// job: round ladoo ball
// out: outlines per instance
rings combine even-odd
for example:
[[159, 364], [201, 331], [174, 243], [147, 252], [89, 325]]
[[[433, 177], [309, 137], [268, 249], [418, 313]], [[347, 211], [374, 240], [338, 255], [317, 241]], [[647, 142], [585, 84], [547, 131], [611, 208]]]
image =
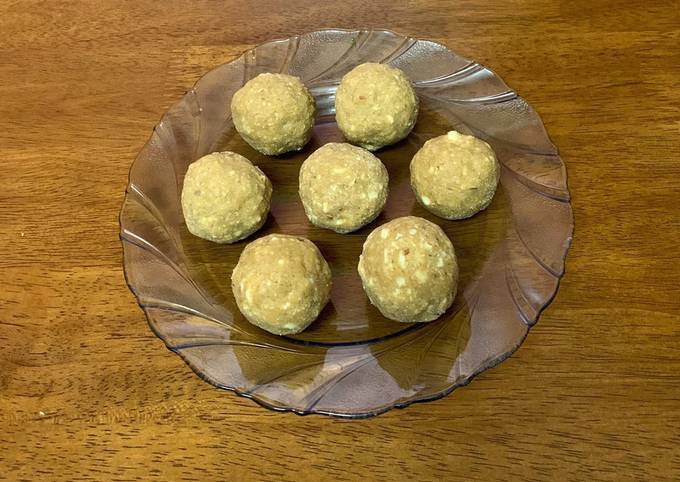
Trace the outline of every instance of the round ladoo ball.
[[181, 201], [183, 213], [188, 230], [196, 236], [219, 243], [231, 243], [247, 237], [263, 225], [269, 211], [272, 192], [272, 185], [262, 171], [241, 155], [231, 152], [217, 152], [205, 156], [190, 164], [184, 179]]
[[277, 234], [271, 234], [246, 245], [232, 274], [232, 288], [237, 305], [248, 321], [265, 330], [278, 335], [292, 334], [302, 332], [316, 318], [329, 300], [331, 285], [331, 272], [329, 266], [316, 246], [310, 241], [301, 237]]
[[447, 134], [428, 140], [413, 158], [410, 165], [411, 185], [419, 202], [430, 212], [445, 219], [461, 219], [469, 217], [486, 208], [491, 202], [496, 190], [500, 175], [500, 168], [494, 152], [487, 143], [475, 137], [452, 131]]
[[336, 120], [340, 129], [349, 141], [372, 151], [401, 140], [407, 136], [415, 124], [418, 112], [418, 98], [409, 80], [401, 70], [384, 64], [366, 63], [358, 66], [343, 77], [336, 93]]
[[457, 290], [458, 276], [458, 266], [452, 243], [439, 226], [419, 217], [408, 216], [395, 219], [374, 230], [368, 237], [364, 244], [358, 267], [363, 286], [372, 304], [376, 306], [385, 317], [401, 322], [425, 322], [434, 320], [440, 316], [451, 306]]
[[358, 229], [374, 220], [384, 207], [388, 192], [388, 173], [382, 162], [370, 152], [359, 147], [344, 143], [329, 143], [318, 149], [306, 159], [300, 170], [299, 181], [299, 191], [306, 214], [314, 225], [341, 233], [347, 233]]
[[315, 111], [314, 99], [301, 81], [296, 77], [284, 74], [272, 73], [263, 73], [249, 81], [233, 95], [231, 106], [232, 119], [237, 130], [247, 143], [260, 152], [267, 155], [275, 155], [300, 149], [310, 140], [314, 123]]

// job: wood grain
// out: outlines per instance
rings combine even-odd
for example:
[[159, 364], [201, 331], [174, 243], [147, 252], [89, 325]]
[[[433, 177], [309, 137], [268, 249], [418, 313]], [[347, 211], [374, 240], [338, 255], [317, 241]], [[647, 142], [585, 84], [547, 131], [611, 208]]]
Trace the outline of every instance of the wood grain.
[[[0, 480], [379, 480], [676, 480], [680, 475], [680, 123], [680, 12], [675, 1], [500, 1], [252, 2], [49, 2], [0, 0], [0, 226]], [[445, 399], [358, 421], [276, 414], [203, 383], [151, 333], [123, 279], [117, 219], [130, 164], [163, 112], [205, 71], [262, 41], [328, 26], [385, 28], [442, 42], [463, 55], [490, 66], [538, 110], [567, 165], [577, 225], [560, 293], [516, 355]]]

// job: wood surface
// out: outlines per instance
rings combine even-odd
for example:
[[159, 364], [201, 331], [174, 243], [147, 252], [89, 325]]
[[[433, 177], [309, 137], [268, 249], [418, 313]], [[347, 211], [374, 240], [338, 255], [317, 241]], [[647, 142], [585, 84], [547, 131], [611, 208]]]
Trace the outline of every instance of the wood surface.
[[[677, 1], [490, 1], [196, 2], [57, 2], [0, 0], [0, 358], [0, 480], [509, 480], [676, 480], [680, 479], [680, 12]], [[204, 72], [260, 42], [324, 27], [385, 27], [410, 35], [437, 40], [493, 69], [538, 110], [567, 165], [577, 228], [558, 295], [515, 356], [444, 399], [358, 421], [275, 413], [204, 383], [152, 334], [123, 277], [117, 219], [131, 163], [160, 117]]]

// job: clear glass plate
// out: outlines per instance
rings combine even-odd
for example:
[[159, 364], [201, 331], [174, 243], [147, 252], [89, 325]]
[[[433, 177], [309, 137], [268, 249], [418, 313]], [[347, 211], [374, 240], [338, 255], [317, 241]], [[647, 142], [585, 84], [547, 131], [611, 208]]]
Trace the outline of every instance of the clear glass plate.
[[[536, 112], [489, 69], [461, 57], [441, 45], [380, 30], [351, 31], [332, 29], [265, 43], [207, 73], [162, 119], [133, 164], [120, 219], [126, 278], [154, 332], [204, 380], [276, 410], [354, 417], [372, 416], [394, 408], [441, 397], [513, 354], [557, 291], [574, 227], [565, 167]], [[405, 141], [376, 152], [390, 173], [390, 196], [383, 214], [369, 226], [346, 236], [313, 227], [307, 220], [297, 193], [298, 171], [303, 159], [324, 143], [343, 140], [334, 120], [334, 92], [343, 74], [362, 62], [385, 62], [402, 69], [413, 82], [422, 103], [417, 126]], [[386, 319], [366, 300], [356, 268], [364, 238], [373, 228], [393, 218], [412, 214], [438, 223], [452, 239], [460, 262], [461, 279], [457, 298], [451, 309], [437, 321], [425, 324], [400, 324]], [[273, 232], [306, 236], [318, 245], [331, 266], [334, 283], [330, 302], [315, 323], [298, 336], [276, 337], [249, 324], [237, 310], [230, 288], [230, 274], [246, 242]], [[252, 160], [267, 174], [274, 186], [271, 213], [265, 227], [245, 241], [230, 245], [217, 245], [190, 235], [184, 225], [179, 199], [186, 167], [197, 158], [217, 150], [233, 150]], [[469, 220], [450, 222], [431, 215], [417, 204], [409, 186], [409, 160], [425, 141], [453, 129], [478, 136], [491, 144], [503, 165], [500, 186], [491, 206]], [[255, 152], [237, 135], [229, 114], [230, 98], [246, 81], [263, 72], [284, 72], [301, 77], [317, 101], [318, 116], [312, 140], [302, 151], [272, 158]]]

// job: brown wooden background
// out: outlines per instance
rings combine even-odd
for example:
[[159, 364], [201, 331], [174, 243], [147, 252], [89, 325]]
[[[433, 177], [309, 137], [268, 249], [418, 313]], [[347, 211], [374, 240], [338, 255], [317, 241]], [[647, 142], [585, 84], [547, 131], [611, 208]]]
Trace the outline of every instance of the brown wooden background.
[[[193, 480], [330, 480], [334, 479], [433, 480], [507, 479], [546, 480], [679, 480], [680, 463], [680, 8], [677, 1], [523, 1], [515, 0], [307, 2], [62, 2], [0, 0], [0, 429], [0, 479]], [[520, 350], [508, 360], [445, 399], [359, 422], [276, 414], [201, 381], [151, 333], [123, 279], [117, 218], [130, 164], [164, 111], [204, 72], [254, 44], [322, 27], [384, 27], [417, 37], [432, 38], [494, 69], [539, 111], [567, 163], [577, 229], [561, 291]]]

